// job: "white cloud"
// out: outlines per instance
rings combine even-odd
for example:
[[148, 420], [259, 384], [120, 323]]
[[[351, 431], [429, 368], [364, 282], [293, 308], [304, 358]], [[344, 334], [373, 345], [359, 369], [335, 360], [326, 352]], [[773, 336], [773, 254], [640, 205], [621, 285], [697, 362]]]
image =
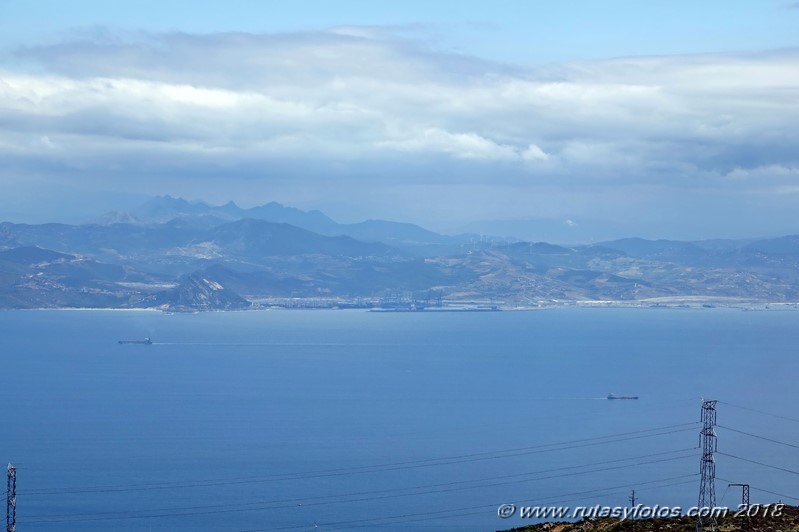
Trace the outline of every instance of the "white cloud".
[[17, 62], [27, 62], [29, 69], [0, 71], [0, 156], [13, 157], [15, 172], [57, 171], [59, 167], [80, 169], [82, 177], [95, 173], [112, 182], [144, 173], [186, 179], [211, 172], [264, 179], [290, 174], [299, 187], [321, 183], [331, 175], [399, 184], [411, 182], [446, 185], [454, 181], [490, 186], [535, 183], [564, 187], [598, 182], [611, 187], [638, 184], [664, 187], [754, 188], [766, 180], [771, 188], [795, 186], [799, 164], [799, 104], [799, 50], [753, 54], [641, 57], [557, 65], [539, 69], [495, 64], [474, 58], [434, 51], [425, 43], [376, 28], [342, 27], [326, 32], [285, 34], [145, 35], [132, 42], [77, 41], [19, 51]]
[[429, 128], [419, 133], [400, 140], [388, 140], [379, 142], [378, 146], [411, 152], [432, 152], [444, 153], [466, 159], [505, 160], [516, 158], [517, 154], [512, 147], [500, 145], [473, 132], [459, 133], [453, 133], [436, 128]]
[[549, 155], [542, 150], [541, 148], [534, 144], [530, 144], [521, 154], [522, 159], [529, 161], [545, 161], [549, 159]]
[[473, 132], [454, 133], [435, 128], [429, 128], [416, 134], [408, 134], [398, 140], [389, 140], [377, 142], [378, 146], [401, 151], [410, 152], [442, 153], [465, 159], [492, 161], [544, 161], [548, 159], [548, 155], [536, 145], [530, 144], [524, 150], [512, 145], [503, 145], [481, 136]]

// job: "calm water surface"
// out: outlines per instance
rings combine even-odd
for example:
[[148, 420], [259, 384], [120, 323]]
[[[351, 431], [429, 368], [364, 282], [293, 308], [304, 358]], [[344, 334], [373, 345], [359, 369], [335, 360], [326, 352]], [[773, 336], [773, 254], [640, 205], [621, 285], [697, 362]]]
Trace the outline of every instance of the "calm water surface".
[[[692, 506], [698, 493], [700, 396], [718, 400], [719, 450], [728, 454], [794, 470], [799, 469], [799, 450], [742, 434], [731, 428], [794, 444], [799, 441], [797, 402], [799, 313], [701, 310], [563, 309], [531, 312], [418, 314], [335, 311], [284, 311], [166, 315], [152, 312], [44, 311], [0, 312], [0, 462], [18, 466], [18, 530], [35, 530], [494, 530], [524, 524], [519, 518], [500, 520], [495, 513], [498, 503], [594, 505], [623, 505], [633, 487], [641, 503]], [[795, 475], [727, 456], [717, 456], [717, 498], [733, 506], [741, 495], [726, 488], [728, 480], [798, 497]], [[118, 345], [117, 339], [152, 337], [155, 345]], [[608, 392], [641, 396], [638, 401], [607, 401]], [[771, 501], [781, 498], [752, 488], [752, 500]], [[790, 419], [768, 416], [732, 405], [783, 415]]]

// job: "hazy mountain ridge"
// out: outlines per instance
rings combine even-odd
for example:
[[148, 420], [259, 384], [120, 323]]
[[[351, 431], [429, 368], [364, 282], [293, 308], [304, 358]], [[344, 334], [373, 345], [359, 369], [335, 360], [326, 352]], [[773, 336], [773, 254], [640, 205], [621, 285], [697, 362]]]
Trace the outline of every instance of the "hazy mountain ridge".
[[189, 225], [210, 227], [244, 219], [254, 219], [277, 223], [285, 223], [326, 236], [346, 236], [367, 242], [382, 243], [402, 249], [406, 252], [421, 257], [454, 253], [480, 238], [477, 234], [441, 235], [412, 223], [373, 219], [355, 223], [339, 223], [317, 210], [305, 211], [273, 202], [247, 209], [241, 208], [233, 202], [218, 206], [209, 205], [203, 202], [190, 202], [181, 198], [167, 196], [154, 197], [132, 212], [111, 211], [91, 222], [100, 225], [108, 225], [116, 223], [130, 223], [142, 225], [156, 225], [169, 222]]
[[[73, 225], [0, 223], [0, 307], [13, 308], [90, 306], [95, 307], [158, 307], [178, 310], [249, 309], [250, 302], [281, 298], [324, 298], [343, 301], [366, 298], [374, 305], [391, 293], [409, 299], [435, 292], [450, 301], [492, 301], [508, 306], [536, 306], [578, 301], [657, 301], [670, 298], [726, 298], [754, 302], [799, 302], [799, 235], [757, 240], [724, 240], [692, 242], [633, 238], [569, 247], [540, 242], [497, 243], [497, 239], [463, 240], [434, 233], [416, 225], [372, 220], [358, 224], [337, 224], [316, 210], [309, 213], [275, 204], [244, 210], [231, 203], [216, 208], [168, 197], [152, 200], [124, 223]], [[366, 241], [347, 235], [329, 236], [287, 223], [253, 218], [226, 219], [259, 210], [265, 214], [307, 219], [367, 235]], [[176, 218], [144, 224], [144, 215], [154, 218], [177, 214]]]

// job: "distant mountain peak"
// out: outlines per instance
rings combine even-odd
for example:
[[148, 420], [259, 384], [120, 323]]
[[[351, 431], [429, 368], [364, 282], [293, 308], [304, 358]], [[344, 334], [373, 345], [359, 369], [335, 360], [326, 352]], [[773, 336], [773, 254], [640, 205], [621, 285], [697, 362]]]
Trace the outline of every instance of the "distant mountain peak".
[[91, 222], [100, 225], [109, 225], [121, 223], [124, 224], [139, 224], [143, 223], [141, 219], [129, 212], [123, 211], [112, 210], [96, 219]]
[[[249, 208], [242, 208], [232, 201], [216, 206], [201, 202], [189, 202], [184, 199], [167, 195], [153, 197], [131, 215], [147, 223], [163, 223], [178, 218], [210, 216], [226, 222], [232, 222], [245, 219], [252, 219], [281, 224], [287, 224], [325, 236], [334, 236], [345, 235], [358, 240], [395, 246], [416, 247], [422, 254], [429, 253], [435, 248], [440, 252], [443, 246], [449, 246], [451, 250], [461, 244], [451, 238], [431, 231], [412, 223], [372, 219], [358, 223], [342, 224], [338, 223], [318, 210], [304, 210], [284, 205], [276, 201], [270, 201], [262, 205]], [[252, 222], [238, 226], [244, 228], [252, 227]]]
[[161, 196], [155, 196], [146, 203], [165, 203], [169, 204], [190, 205], [191, 203], [185, 199], [181, 197], [174, 197], [168, 194]]

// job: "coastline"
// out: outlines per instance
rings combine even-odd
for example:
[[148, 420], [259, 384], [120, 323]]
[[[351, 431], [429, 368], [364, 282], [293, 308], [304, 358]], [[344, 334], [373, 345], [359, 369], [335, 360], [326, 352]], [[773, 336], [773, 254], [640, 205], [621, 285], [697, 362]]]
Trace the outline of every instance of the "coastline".
[[153, 307], [46, 307], [24, 308], [0, 308], [0, 311], [65, 311], [88, 312], [96, 311], [161, 313], [168, 314], [184, 314], [216, 312], [230, 313], [236, 312], [291, 311], [348, 311], [371, 312], [387, 314], [398, 313], [424, 313], [428, 314], [443, 313], [477, 313], [541, 311], [568, 308], [597, 309], [604, 308], [654, 310], [715, 310], [722, 309], [746, 311], [799, 311], [799, 302], [772, 302], [745, 300], [734, 298], [705, 298], [697, 296], [686, 296], [627, 301], [601, 300], [577, 300], [544, 302], [534, 305], [510, 305], [496, 304], [496, 308], [485, 308], [481, 306], [469, 304], [455, 304], [423, 309], [389, 309], [376, 307], [364, 308], [339, 307], [335, 305], [311, 307], [274, 305], [268, 306], [257, 306], [247, 309], [168, 309]]

